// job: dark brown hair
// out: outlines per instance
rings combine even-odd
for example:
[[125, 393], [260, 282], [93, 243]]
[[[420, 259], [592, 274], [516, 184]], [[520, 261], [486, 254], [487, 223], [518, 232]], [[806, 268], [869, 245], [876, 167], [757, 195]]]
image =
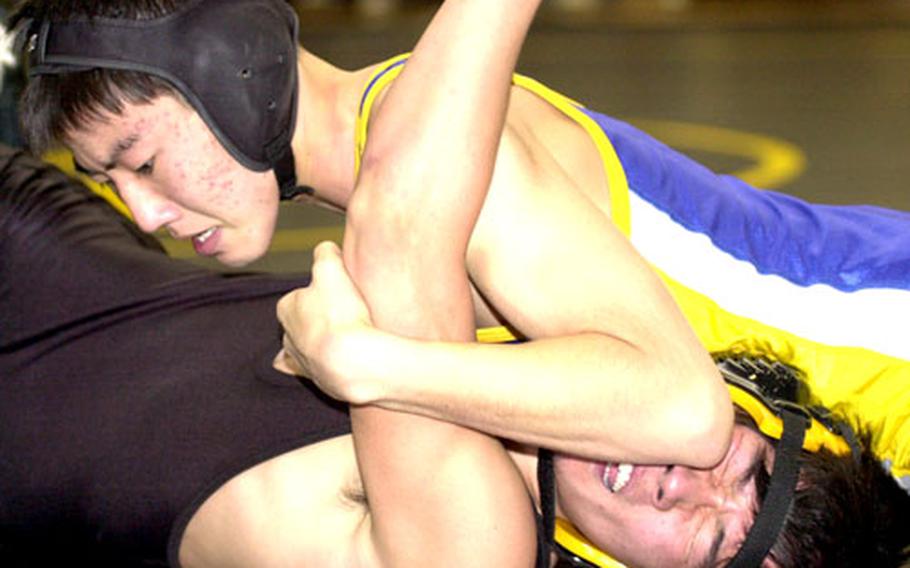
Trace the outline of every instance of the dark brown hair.
[[802, 453], [800, 479], [786, 523], [770, 554], [772, 558], [783, 567], [853, 567], [858, 566], [903, 567], [910, 557], [910, 497], [884, 469], [880, 461], [870, 452], [871, 436], [867, 429], [860, 429], [857, 438], [862, 450], [860, 456], [838, 456], [824, 449], [816, 453]]
[[[31, 78], [23, 91], [20, 103], [20, 119], [23, 139], [33, 152], [40, 153], [64, 141], [68, 133], [84, 127], [86, 123], [101, 118], [105, 113], [120, 114], [125, 103], [144, 103], [164, 94], [179, 96], [177, 90], [165, 80], [148, 74], [132, 71], [93, 69], [58, 75], [43, 75]], [[141, 20], [163, 16], [176, 10], [181, 4], [181, 0], [24, 0], [10, 19], [10, 27], [24, 26], [31, 20], [38, 21], [49, 20], [64, 21], [76, 18], [113, 17]]]

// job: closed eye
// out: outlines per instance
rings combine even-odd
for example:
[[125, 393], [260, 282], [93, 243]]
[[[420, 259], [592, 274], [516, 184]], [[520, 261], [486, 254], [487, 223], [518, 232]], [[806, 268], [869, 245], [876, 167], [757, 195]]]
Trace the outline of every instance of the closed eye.
[[136, 173], [140, 175], [147, 176], [152, 174], [154, 169], [154, 158], [144, 163], [135, 170]]
[[700, 565], [706, 568], [713, 568], [719, 564], [719, 556], [720, 550], [725, 538], [726, 533], [725, 528], [722, 524], [718, 523], [707, 555]]
[[750, 460], [748, 469], [743, 474], [738, 481], [739, 488], [746, 488], [749, 484], [754, 482], [759, 470], [763, 469], [764, 463], [764, 453], [763, 448], [759, 447]]
[[74, 158], [73, 162], [75, 171], [86, 176], [96, 183], [110, 187], [114, 191], [116, 192], [116, 187], [112, 180], [107, 175], [89, 170], [83, 166], [77, 161]]

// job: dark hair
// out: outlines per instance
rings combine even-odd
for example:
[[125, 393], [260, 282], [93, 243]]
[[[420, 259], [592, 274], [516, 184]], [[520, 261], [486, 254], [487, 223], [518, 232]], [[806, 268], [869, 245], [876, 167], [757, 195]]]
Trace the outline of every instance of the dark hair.
[[816, 453], [802, 452], [800, 478], [789, 515], [770, 556], [782, 567], [848, 567], [857, 566], [900, 567], [910, 559], [910, 531], [906, 522], [910, 517], [910, 497], [884, 469], [880, 461], [871, 453], [871, 435], [866, 428], [858, 428], [857, 440], [863, 448], [860, 456], [839, 456], [824, 449]]
[[[64, 140], [65, 136], [106, 113], [120, 114], [125, 103], [146, 103], [163, 94], [179, 95], [177, 89], [162, 78], [140, 72], [104, 69], [92, 69], [59, 75], [42, 75], [31, 78], [23, 91], [20, 102], [20, 118], [22, 135], [27, 145], [36, 153], [41, 153]], [[173, 12], [182, 4], [181, 0], [25, 0], [11, 17], [9, 23], [12, 29], [30, 20], [40, 21], [47, 20], [65, 21], [76, 18], [113, 17], [141, 20], [159, 17]]]
[[[801, 371], [768, 356], [726, 353], [713, 355], [720, 366], [726, 360], [744, 367], [774, 397], [804, 406], [836, 431], [855, 433], [855, 446], [851, 454], [839, 455], [825, 448], [815, 453], [802, 451], [799, 456], [800, 474], [789, 513], [769, 556], [784, 568], [859, 566], [900, 567], [910, 558], [910, 535], [905, 520], [910, 517], [910, 497], [887, 472], [872, 451], [871, 429], [844, 412], [832, 413], [819, 405]], [[761, 469], [755, 481], [759, 503], [764, 501], [770, 480], [769, 473]], [[735, 414], [736, 422], [758, 431], [754, 421], [745, 411], [737, 407]]]

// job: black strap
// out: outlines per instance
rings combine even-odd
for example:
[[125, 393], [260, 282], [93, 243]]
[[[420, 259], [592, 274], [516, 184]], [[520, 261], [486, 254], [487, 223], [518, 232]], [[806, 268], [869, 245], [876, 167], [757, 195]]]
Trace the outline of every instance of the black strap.
[[850, 448], [854, 462], [858, 464], [861, 463], [863, 452], [862, 446], [859, 442], [853, 429], [849, 424], [843, 421], [837, 421], [835, 424], [835, 428], [839, 434], [847, 443]]
[[290, 143], [283, 142], [273, 143], [266, 146], [266, 152], [271, 163], [278, 183], [280, 196], [280, 200], [290, 200], [300, 195], [312, 195], [314, 192], [313, 187], [297, 185], [296, 173], [293, 152]]
[[789, 513], [800, 469], [799, 457], [808, 423], [804, 415], [782, 407], [783, 434], [776, 448], [774, 466], [766, 498], [744, 543], [729, 565], [729, 568], [758, 568], [776, 541]]
[[541, 516], [538, 522], [538, 550], [536, 564], [536, 568], [550, 568], [550, 558], [555, 530], [555, 478], [553, 470], [553, 459], [552, 452], [542, 448], [538, 452], [537, 480], [540, 497]]

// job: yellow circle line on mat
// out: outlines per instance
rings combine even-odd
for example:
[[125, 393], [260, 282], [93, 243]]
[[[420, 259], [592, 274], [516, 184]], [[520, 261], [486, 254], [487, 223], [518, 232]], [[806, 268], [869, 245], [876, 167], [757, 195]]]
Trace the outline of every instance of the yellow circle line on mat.
[[785, 140], [748, 132], [701, 124], [671, 121], [643, 120], [631, 120], [631, 122], [667, 144], [682, 151], [695, 150], [750, 160], [752, 165], [730, 173], [753, 186], [766, 189], [777, 189], [799, 177], [806, 168], [806, 156], [799, 147]]

